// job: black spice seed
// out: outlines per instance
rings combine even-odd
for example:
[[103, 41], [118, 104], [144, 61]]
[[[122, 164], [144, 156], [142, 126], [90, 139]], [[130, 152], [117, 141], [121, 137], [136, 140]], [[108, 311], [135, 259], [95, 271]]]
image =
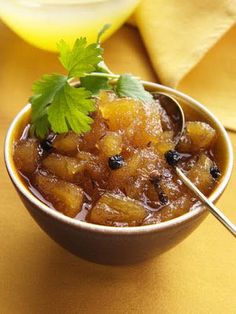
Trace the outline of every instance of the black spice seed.
[[155, 189], [158, 194], [159, 200], [162, 205], [166, 205], [169, 201], [167, 196], [163, 191], [161, 188], [160, 181], [161, 183], [161, 176], [158, 170], [155, 170], [150, 173], [149, 178], [150, 181], [153, 185]]
[[168, 164], [172, 166], [176, 165], [181, 158], [181, 156], [177, 151], [173, 150], [170, 150], [166, 152], [165, 155], [166, 160]]
[[160, 191], [158, 195], [159, 196], [159, 200], [162, 205], [166, 205], [168, 202], [168, 198], [164, 192], [162, 191]]
[[214, 166], [210, 168], [210, 172], [211, 176], [215, 179], [219, 178], [221, 175], [221, 173], [218, 167], [216, 166]]
[[53, 146], [52, 147], [52, 142], [50, 140], [46, 139], [47, 140], [42, 141], [40, 144], [43, 150], [46, 151], [50, 151], [51, 150]]
[[108, 160], [108, 162], [110, 169], [114, 170], [118, 169], [122, 167], [124, 163], [124, 160], [122, 156], [118, 155], [115, 155], [111, 157]]

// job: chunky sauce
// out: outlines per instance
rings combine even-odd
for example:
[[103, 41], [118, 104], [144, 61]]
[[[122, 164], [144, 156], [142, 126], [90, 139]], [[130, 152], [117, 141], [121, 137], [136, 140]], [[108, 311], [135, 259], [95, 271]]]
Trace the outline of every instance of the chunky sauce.
[[81, 220], [103, 225], [116, 226], [136, 226], [157, 223], [175, 218], [195, 208], [199, 203], [195, 196], [184, 185], [178, 177], [170, 163], [177, 157], [178, 164], [205, 195], [209, 195], [216, 185], [220, 173], [216, 163], [214, 148], [217, 137], [215, 130], [205, 122], [195, 121], [187, 121], [185, 132], [176, 148], [174, 138], [177, 122], [165, 112], [158, 100], [150, 106], [134, 99], [118, 98], [110, 92], [101, 92], [97, 101], [97, 110], [93, 115], [94, 122], [90, 132], [82, 136], [70, 132], [59, 135], [51, 133], [43, 142], [29, 136], [29, 125], [25, 126], [20, 139], [14, 144], [14, 159], [16, 166], [29, 189], [33, 194], [48, 206], [57, 210], [68, 216]]

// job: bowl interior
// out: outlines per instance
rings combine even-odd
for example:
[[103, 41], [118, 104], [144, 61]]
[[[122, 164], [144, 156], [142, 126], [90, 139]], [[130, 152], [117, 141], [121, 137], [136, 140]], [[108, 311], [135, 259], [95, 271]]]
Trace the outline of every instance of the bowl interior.
[[[189, 219], [193, 219], [206, 210], [204, 206], [198, 207], [198, 208], [172, 220], [153, 225], [133, 227], [128, 227], [124, 228], [120, 227], [114, 227], [102, 226], [89, 223], [70, 218], [50, 208], [43, 203], [32, 194], [30, 192], [20, 176], [14, 164], [13, 157], [13, 146], [15, 141], [20, 137], [25, 126], [29, 123], [31, 112], [30, 105], [26, 105], [19, 113], [12, 122], [7, 134], [5, 144], [5, 160], [7, 169], [12, 181], [18, 190], [36, 206], [50, 215], [56, 218], [72, 225], [76, 227], [89, 228], [93, 230], [114, 233], [136, 233], [147, 232], [175, 226], [176, 224], [180, 224]], [[151, 91], [160, 91], [168, 93], [177, 99], [183, 107], [187, 119], [204, 121], [208, 123], [216, 130], [218, 137], [215, 147], [215, 151], [217, 162], [221, 170], [222, 175], [218, 185], [215, 188], [209, 197], [211, 201], [215, 201], [221, 194], [225, 188], [229, 180], [232, 171], [233, 163], [233, 152], [231, 143], [227, 134], [224, 128], [217, 118], [202, 105], [188, 96], [182, 93], [167, 87], [158, 84], [147, 82], [143, 82], [144, 86]]]

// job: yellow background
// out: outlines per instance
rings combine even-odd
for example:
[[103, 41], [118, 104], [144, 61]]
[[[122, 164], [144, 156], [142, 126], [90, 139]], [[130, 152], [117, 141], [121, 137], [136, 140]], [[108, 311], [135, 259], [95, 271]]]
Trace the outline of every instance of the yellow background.
[[[81, 260], [62, 249], [45, 235], [34, 222], [22, 205], [4, 169], [3, 157], [1, 153], [0, 166], [1, 171], [0, 186], [1, 199], [0, 218], [0, 313], [6, 314], [63, 313], [69, 314], [124, 313], [143, 313], [147, 314], [158, 313], [197, 313], [236, 314], [236, 250], [235, 239], [210, 215], [191, 236], [180, 245], [163, 255], [139, 265], [116, 267], [97, 265]], [[0, 138], [2, 150], [5, 132], [13, 117], [26, 102], [30, 93], [32, 82], [44, 73], [56, 72], [61, 70], [55, 56], [27, 45], [4, 26], [0, 24]], [[125, 26], [105, 44], [105, 59], [114, 72], [132, 72], [147, 80], [157, 81], [140, 38], [136, 29]], [[234, 172], [231, 182], [217, 205], [236, 222], [235, 188], [236, 184], [236, 169], [234, 165]], [[234, 152], [236, 152], [236, 133], [229, 133], [234, 145]]]
[[220, 0], [183, 0], [179, 1], [173, 0], [142, 0], [140, 5], [135, 12], [135, 20], [136, 24], [139, 29], [155, 70], [163, 84], [179, 89], [184, 92], [188, 93], [192, 96], [208, 106], [212, 112], [221, 117], [221, 121], [230, 129], [236, 131], [236, 108], [235, 104], [236, 92], [236, 56], [235, 52], [236, 44], [236, 1]]

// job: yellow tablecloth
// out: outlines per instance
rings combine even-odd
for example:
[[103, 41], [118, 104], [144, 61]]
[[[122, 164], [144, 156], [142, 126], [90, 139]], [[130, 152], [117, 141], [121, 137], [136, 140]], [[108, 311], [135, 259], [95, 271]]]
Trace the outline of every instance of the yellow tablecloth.
[[236, 109], [235, 105], [236, 89], [236, 55], [234, 52], [235, 48], [236, 28], [236, 1], [220, 0], [183, 0], [179, 1], [173, 0], [142, 0], [134, 16], [136, 24], [139, 29], [155, 70], [163, 84], [176, 88], [189, 94], [193, 97], [206, 104], [212, 112], [221, 117], [222, 124], [229, 129], [236, 131]]
[[[236, 314], [236, 300], [235, 296], [236, 286], [236, 250], [235, 239], [210, 215], [204, 222], [190, 237], [177, 247], [163, 255], [139, 265], [119, 267], [102, 266], [90, 263], [73, 256], [61, 248], [46, 236], [34, 222], [22, 205], [4, 169], [3, 156], [1, 153], [0, 166], [1, 171], [0, 188], [1, 193], [0, 226], [0, 314], [43, 314], [54, 313], [59, 314], [134, 313], [154, 314], [211, 313]], [[0, 131], [1, 151], [3, 146], [3, 138], [10, 122], [19, 109], [25, 104], [30, 93], [32, 81], [44, 73], [60, 71], [60, 67], [54, 55], [36, 49], [24, 43], [4, 26], [0, 23]], [[116, 72], [132, 72], [147, 80], [156, 80], [140, 38], [136, 30], [126, 25], [105, 44], [106, 51], [105, 57], [111, 68]], [[234, 168], [233, 178], [218, 204], [220, 208], [236, 222], [235, 188], [236, 184], [236, 169]], [[234, 144], [234, 152], [236, 152], [236, 133], [229, 133]]]

